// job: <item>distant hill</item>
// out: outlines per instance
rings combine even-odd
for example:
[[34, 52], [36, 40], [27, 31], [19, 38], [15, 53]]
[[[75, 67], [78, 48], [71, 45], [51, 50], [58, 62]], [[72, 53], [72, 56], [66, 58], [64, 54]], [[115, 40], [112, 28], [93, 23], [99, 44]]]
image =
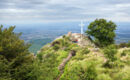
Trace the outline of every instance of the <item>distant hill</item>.
[[32, 44], [30, 48], [29, 47], [29, 51], [35, 54], [38, 52], [36, 51], [40, 51], [39, 50], [42, 46], [47, 44], [48, 43], [52, 41], [52, 39], [47, 38], [45, 39], [34, 39], [28, 42]]

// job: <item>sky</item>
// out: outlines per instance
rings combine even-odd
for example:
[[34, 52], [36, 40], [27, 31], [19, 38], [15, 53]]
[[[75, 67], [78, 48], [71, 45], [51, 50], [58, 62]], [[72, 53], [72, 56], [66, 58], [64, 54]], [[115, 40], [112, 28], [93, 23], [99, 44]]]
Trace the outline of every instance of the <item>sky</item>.
[[39, 23], [58, 22], [73, 22], [82, 20], [87, 21], [92, 21], [96, 19], [97, 18], [103, 18], [117, 22], [130, 22], [130, 0], [0, 0], [0, 21], [1, 25], [3, 23]]

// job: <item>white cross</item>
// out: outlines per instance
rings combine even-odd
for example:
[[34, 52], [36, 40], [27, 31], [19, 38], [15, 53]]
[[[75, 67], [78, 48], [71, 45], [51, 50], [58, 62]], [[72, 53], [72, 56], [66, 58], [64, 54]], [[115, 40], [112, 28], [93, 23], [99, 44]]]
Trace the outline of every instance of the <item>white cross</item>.
[[81, 34], [85, 33], [83, 31], [83, 29], [84, 25], [82, 20], [81, 23], [79, 25], [81, 28]]

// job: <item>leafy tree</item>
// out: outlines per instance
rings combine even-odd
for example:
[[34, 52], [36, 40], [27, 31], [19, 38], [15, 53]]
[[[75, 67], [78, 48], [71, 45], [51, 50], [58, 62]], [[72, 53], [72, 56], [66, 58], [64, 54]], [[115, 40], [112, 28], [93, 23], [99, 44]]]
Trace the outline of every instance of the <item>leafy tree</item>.
[[4, 30], [2, 24], [0, 27], [0, 79], [3, 80], [7, 80], [5, 79], [10, 80], [10, 79], [13, 80], [36, 80], [37, 76], [38, 75], [33, 75], [32, 71], [33, 71], [35, 67], [33, 65], [34, 60], [34, 56], [33, 55], [29, 53], [28, 49], [30, 45], [29, 44], [25, 44], [24, 41], [19, 38], [21, 34], [22, 33], [14, 33], [13, 31], [15, 27], [13, 26], [12, 26], [8, 28], [4, 28]]
[[0, 80], [11, 80], [10, 74], [9, 71], [8, 61], [2, 56], [0, 54]]
[[88, 25], [88, 30], [86, 32], [87, 34], [95, 38], [95, 40], [96, 44], [102, 46], [106, 46], [111, 44], [114, 43], [114, 39], [116, 35], [114, 31], [116, 30], [116, 24], [111, 21], [108, 22], [104, 19], [96, 19], [95, 21], [91, 22], [89, 26]]

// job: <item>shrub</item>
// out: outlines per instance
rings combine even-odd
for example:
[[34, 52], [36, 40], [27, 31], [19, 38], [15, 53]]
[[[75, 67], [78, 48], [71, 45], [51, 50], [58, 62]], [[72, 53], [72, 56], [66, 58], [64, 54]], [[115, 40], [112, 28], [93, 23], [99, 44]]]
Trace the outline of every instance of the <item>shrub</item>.
[[111, 45], [109, 46], [108, 46], [103, 50], [105, 55], [106, 55], [107, 58], [111, 61], [115, 61], [116, 59], [115, 54], [117, 53], [117, 49], [115, 45]]
[[13, 31], [15, 27], [13, 26], [12, 26], [8, 28], [3, 28], [3, 26], [0, 26], [0, 66], [1, 64], [0, 69], [0, 77], [8, 76], [7, 77], [7, 79], [10, 80], [10, 79], [13, 80], [32, 80], [37, 79], [37, 76], [32, 74], [31, 72], [35, 69], [36, 69], [33, 65], [32, 67], [34, 57], [28, 50], [28, 49], [30, 45], [25, 43], [23, 39], [22, 41], [20, 38], [21, 33], [14, 33]]
[[128, 43], [128, 47], [130, 47], [130, 40]]
[[86, 48], [85, 48], [81, 50], [81, 54], [87, 54], [91, 51]]
[[97, 75], [95, 67], [95, 65], [91, 64], [92, 65], [88, 66], [86, 71], [85, 72], [84, 76], [81, 77], [82, 80], [96, 80]]
[[56, 43], [53, 47], [54, 50], [56, 50], [60, 49], [59, 45], [57, 44]]
[[120, 43], [119, 46], [121, 48], [128, 47], [128, 44], [126, 43]]
[[112, 68], [114, 67], [114, 62], [112, 62], [108, 60], [107, 62], [103, 64], [103, 67]]
[[41, 80], [54, 80], [58, 77], [59, 73], [59, 71], [57, 67], [58, 67], [59, 63], [57, 59], [57, 56], [59, 55], [52, 53], [46, 53], [45, 55], [47, 56], [43, 58], [43, 61], [40, 67], [42, 68], [42, 76], [41, 74], [42, 78]]
[[120, 43], [119, 46], [118, 44], [119, 48], [130, 47], [130, 40], [128, 43], [122, 42], [124, 43]]
[[126, 51], [123, 51], [121, 54], [121, 56], [126, 56]]
[[37, 57], [41, 62], [43, 58], [43, 54], [42, 53], [38, 53], [37, 56]]
[[68, 47], [67, 46], [65, 50], [68, 51], [72, 50], [76, 50], [77, 51], [79, 47], [77, 46], [79, 45], [72, 43], [74, 44], [70, 44]]

